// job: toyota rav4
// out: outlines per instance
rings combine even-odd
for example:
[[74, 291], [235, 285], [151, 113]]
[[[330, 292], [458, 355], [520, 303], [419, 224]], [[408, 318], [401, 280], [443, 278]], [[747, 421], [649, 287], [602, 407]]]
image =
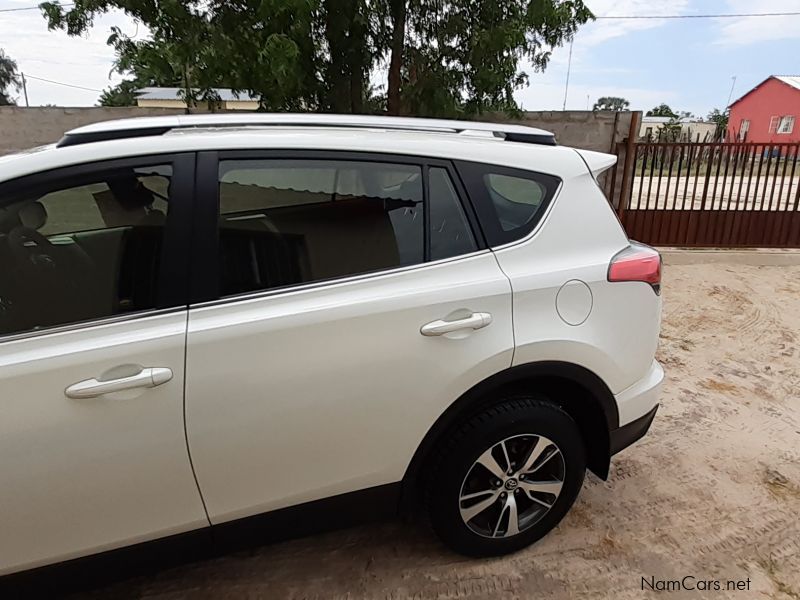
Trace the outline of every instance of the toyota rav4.
[[556, 145], [552, 133], [518, 125], [380, 117], [231, 114], [145, 118], [98, 123], [68, 132], [58, 144], [0, 158], [0, 573], [10, 573], [179, 534], [217, 530], [304, 533], [312, 522], [326, 527], [347, 514], [362, 518], [386, 513], [425, 514], [442, 541], [457, 552], [479, 557], [516, 551], [546, 534], [563, 518], [579, 493], [587, 468], [605, 479], [611, 456], [644, 435], [655, 415], [663, 372], [654, 357], [659, 335], [661, 261], [657, 251], [629, 240], [596, 181], [616, 157]]

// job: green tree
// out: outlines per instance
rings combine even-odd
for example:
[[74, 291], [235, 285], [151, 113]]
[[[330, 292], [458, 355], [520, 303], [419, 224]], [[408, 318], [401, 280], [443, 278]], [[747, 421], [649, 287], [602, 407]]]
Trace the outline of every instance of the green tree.
[[679, 115], [675, 112], [674, 112], [667, 104], [663, 103], [646, 112], [646, 116], [667, 117], [676, 119]]
[[625, 111], [629, 110], [630, 103], [626, 99], [619, 97], [600, 97], [593, 106], [593, 111]]
[[16, 103], [10, 92], [19, 90], [21, 86], [17, 63], [7, 55], [0, 48], [0, 106], [5, 105], [15, 105]]
[[[209, 26], [209, 51], [206, 60], [196, 66], [197, 70], [208, 70], [204, 75], [212, 86], [229, 87], [237, 91], [246, 91], [259, 98], [263, 109], [275, 111], [320, 109], [323, 90], [322, 77], [326, 59], [330, 61], [333, 54], [339, 60], [343, 51], [338, 47], [331, 47], [329, 55], [325, 53], [322, 0], [210, 0], [199, 3], [206, 7]], [[333, 6], [334, 0], [325, 0]]]
[[715, 136], [716, 139], [723, 139], [725, 136], [728, 128], [729, 116], [729, 110], [720, 111], [719, 109], [715, 108], [707, 114], [707, 120], [716, 123]]
[[138, 80], [124, 80], [118, 84], [105, 89], [101, 94], [98, 103], [100, 106], [115, 107], [136, 106], [136, 91], [142, 87]]
[[316, 106], [318, 99], [318, 66], [320, 31], [313, 28], [320, 24], [311, 18], [318, 16], [319, 4], [314, 0], [80, 0], [68, 9], [55, 2], [46, 2], [40, 5], [51, 29], [61, 29], [72, 35], [81, 35], [91, 26], [95, 17], [115, 8], [121, 10], [150, 30], [149, 39], [134, 39], [113, 27], [108, 42], [116, 51], [115, 69], [138, 80], [179, 87], [189, 107], [203, 101], [216, 102], [214, 87], [230, 87], [238, 91], [246, 90], [259, 96], [263, 107], [272, 110], [300, 109]]
[[[182, 88], [182, 95], [190, 107], [201, 100], [214, 100], [213, 88], [218, 85], [215, 48], [212, 42], [212, 28], [208, 3], [190, 0], [142, 0], [130, 1], [84, 0], [75, 3], [70, 10], [55, 2], [46, 2], [40, 5], [51, 29], [63, 29], [70, 35], [81, 35], [91, 26], [95, 17], [117, 7], [149, 28], [152, 37], [138, 40], [126, 35], [119, 27], [112, 27], [108, 42], [116, 51], [115, 69], [121, 73], [134, 75], [136, 79], [170, 84]], [[124, 97], [112, 93], [116, 100], [127, 101]], [[125, 92], [124, 88], [113, 91]]]
[[[325, 110], [341, 112], [387, 111], [432, 115], [465, 114], [519, 110], [512, 93], [528, 83], [528, 75], [519, 66], [525, 60], [536, 70], [546, 69], [552, 49], [570, 39], [580, 25], [594, 17], [581, 0], [462, 0], [77, 0], [69, 9], [53, 1], [40, 5], [51, 29], [61, 29], [74, 36], [87, 31], [96, 16], [116, 7], [149, 28], [149, 39], [133, 39], [115, 27], [109, 39], [117, 54], [116, 69], [139, 80], [176, 81], [188, 103], [212, 99], [214, 87], [229, 87], [258, 96], [264, 110]], [[385, 93], [370, 86], [370, 73], [389, 62], [388, 86]]]
[[679, 140], [682, 132], [682, 127], [678, 117], [674, 116], [670, 117], [669, 121], [663, 124], [658, 133], [658, 140], [662, 142], [674, 142]]
[[[391, 30], [404, 32], [405, 44], [394, 43], [391, 48], [388, 98], [401, 98], [403, 112], [426, 115], [455, 114], [475, 115], [492, 111], [517, 112], [519, 108], [513, 97], [514, 91], [528, 84], [528, 73], [520, 69], [520, 63], [526, 60], [534, 71], [543, 71], [549, 62], [552, 49], [570, 40], [580, 25], [594, 17], [582, 0], [508, 0], [504, 2], [493, 0], [407, 0], [405, 12], [394, 3]], [[402, 52], [402, 60], [394, 58], [398, 52]]]

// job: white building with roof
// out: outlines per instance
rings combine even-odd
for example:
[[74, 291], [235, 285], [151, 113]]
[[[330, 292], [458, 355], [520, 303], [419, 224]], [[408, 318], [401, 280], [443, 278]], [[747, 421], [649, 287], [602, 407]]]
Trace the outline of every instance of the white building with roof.
[[[695, 141], [711, 141], [715, 134], [716, 128], [716, 123], [699, 119], [692, 117], [684, 117], [676, 120], [680, 127], [680, 138]], [[673, 119], [669, 117], [653, 116], [643, 116], [641, 122], [639, 132], [639, 137], [645, 139], [657, 140], [661, 129]]]
[[[136, 91], [138, 107], [157, 108], [186, 108], [187, 104], [184, 97], [182, 88], [172, 87], [146, 87]], [[245, 92], [235, 92], [229, 88], [215, 88], [214, 90], [220, 99], [217, 108], [221, 110], [243, 110], [250, 111], [257, 110], [259, 106], [259, 99]], [[198, 100], [191, 108], [206, 108], [206, 103]]]

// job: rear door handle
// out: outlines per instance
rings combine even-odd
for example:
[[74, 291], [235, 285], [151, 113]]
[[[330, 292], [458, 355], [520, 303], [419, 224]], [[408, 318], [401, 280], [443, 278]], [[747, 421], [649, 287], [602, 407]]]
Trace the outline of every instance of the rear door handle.
[[492, 321], [492, 314], [485, 312], [476, 312], [464, 318], [452, 321], [436, 320], [421, 326], [420, 333], [425, 336], [437, 336], [465, 329], [471, 329], [476, 330], [488, 326]]
[[173, 376], [172, 370], [164, 367], [156, 367], [152, 368], [145, 368], [135, 375], [100, 382], [96, 379], [89, 379], [74, 384], [65, 389], [65, 393], [68, 398], [79, 399], [94, 398], [105, 394], [137, 388], [151, 388], [170, 381]]

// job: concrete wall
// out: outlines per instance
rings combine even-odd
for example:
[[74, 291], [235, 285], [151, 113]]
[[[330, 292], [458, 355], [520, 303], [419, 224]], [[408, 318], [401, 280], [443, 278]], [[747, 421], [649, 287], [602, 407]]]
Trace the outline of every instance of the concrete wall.
[[[65, 131], [94, 122], [139, 116], [150, 116], [183, 113], [183, 109], [131, 107], [117, 108], [93, 107], [77, 108], [35, 107], [31, 108], [13, 107], [0, 107], [0, 155], [54, 142], [60, 139]], [[545, 129], [554, 133], [559, 144], [604, 152], [613, 152], [616, 143], [622, 141], [628, 134], [632, 112], [552, 111], [525, 112], [522, 120], [514, 120], [500, 115], [486, 120], [522, 124]]]
[[554, 133], [558, 144], [596, 151], [613, 153], [616, 143], [623, 141], [627, 137], [634, 112], [586, 111], [527, 111], [521, 120], [513, 120], [506, 118], [496, 118], [500, 122], [517, 123], [547, 130]]
[[183, 113], [183, 109], [150, 109], [134, 107], [110, 108], [102, 107], [74, 108], [36, 107], [31, 108], [17, 107], [0, 107], [0, 155], [58, 141], [67, 130], [95, 122], [139, 116], [152, 116]]
[[[536, 127], [553, 132], [558, 143], [562, 145], [608, 153], [618, 154], [618, 163], [599, 177], [599, 184], [614, 207], [617, 207], [623, 188], [623, 166], [625, 158], [625, 148], [622, 144], [629, 136], [634, 115], [638, 115], [640, 123], [642, 113], [638, 111], [615, 112], [607, 111], [527, 111], [521, 120], [512, 120], [502, 116], [495, 116], [498, 122], [514, 123]], [[613, 179], [613, 174], [616, 169], [618, 175]], [[632, 179], [632, 172], [627, 178]], [[632, 136], [636, 138], [636, 130]], [[612, 178], [614, 185], [611, 190]]]

